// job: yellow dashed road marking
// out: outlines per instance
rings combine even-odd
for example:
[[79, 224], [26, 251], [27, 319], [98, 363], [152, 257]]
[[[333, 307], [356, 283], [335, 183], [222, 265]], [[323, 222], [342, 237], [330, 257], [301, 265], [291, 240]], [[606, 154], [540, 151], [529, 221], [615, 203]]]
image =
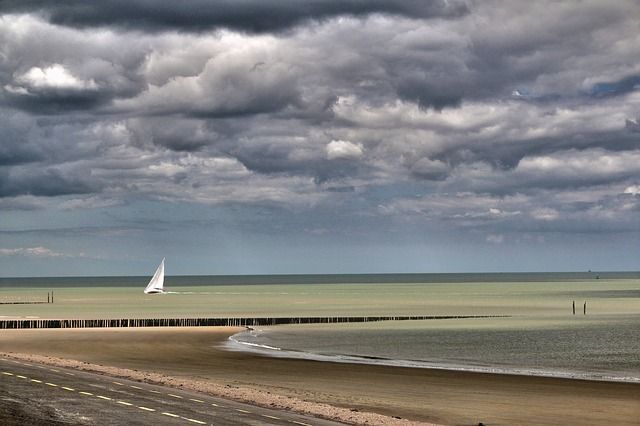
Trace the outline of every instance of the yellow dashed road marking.
[[303, 426], [312, 426], [312, 425], [305, 423], [296, 421], [292, 421], [292, 423], [297, 424]]
[[268, 415], [263, 414], [262, 416], [268, 418], [276, 420], [282, 420], [279, 417]]
[[[180, 416], [170, 412], [162, 412], [161, 414], [169, 417], [178, 418], [197, 424], [206, 424], [206, 422], [195, 419]], [[49, 382], [45, 382], [46, 385], [53, 387], [60, 387], [65, 390], [73, 392], [76, 391], [73, 387], [62, 386]], [[16, 377], [29, 380], [36, 383], [44, 383], [40, 380], [32, 379], [22, 375], [15, 375]], [[137, 406], [138, 409], [149, 412], [155, 412], [155, 409], [143, 406]], [[124, 401], [115, 401], [119, 404], [127, 406], [131, 406], [134, 404]], [[262, 415], [263, 417], [275, 420], [282, 420], [278, 417], [269, 415]], [[95, 395], [98, 398], [111, 401], [113, 398], [101, 395]], [[184, 399], [184, 397], [176, 394], [167, 394], [168, 396], [179, 399]], [[191, 402], [204, 403], [206, 402], [202, 400], [193, 398], [188, 398]], [[240, 409], [235, 409], [235, 411], [242, 413], [251, 414], [251, 411]], [[79, 391], [80, 394], [88, 396], [94, 396], [91, 392]], [[293, 421], [291, 422], [302, 426], [312, 426], [305, 423]], [[132, 389], [144, 390], [141, 386], [129, 385]], [[148, 392], [160, 394], [162, 392], [154, 390], [147, 389]], [[8, 372], [2, 372], [3, 375], [14, 376], [14, 373]], [[119, 382], [113, 381], [113, 384], [121, 386], [126, 386]], [[211, 403], [211, 406], [218, 407], [225, 407], [215, 403]], [[75, 374], [67, 372], [63, 373], [74, 377]], [[50, 371], [59, 372], [57, 369], [49, 368]], [[40, 368], [44, 368], [46, 367], [38, 366]], [[26, 363], [23, 365], [31, 365]], [[100, 385], [92, 385], [97, 387]]]

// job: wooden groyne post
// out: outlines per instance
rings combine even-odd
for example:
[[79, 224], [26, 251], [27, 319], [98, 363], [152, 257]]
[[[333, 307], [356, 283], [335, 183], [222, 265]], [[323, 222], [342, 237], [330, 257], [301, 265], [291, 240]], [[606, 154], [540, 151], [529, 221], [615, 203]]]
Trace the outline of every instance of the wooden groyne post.
[[26, 299], [25, 297], [20, 296], [9, 300], [5, 299], [0, 299], [0, 305], [17, 305], [46, 304], [53, 303], [52, 298], [50, 303], [50, 296], [47, 292], [47, 298], [46, 303], [43, 299], [38, 300], [39, 298], [30, 299]]

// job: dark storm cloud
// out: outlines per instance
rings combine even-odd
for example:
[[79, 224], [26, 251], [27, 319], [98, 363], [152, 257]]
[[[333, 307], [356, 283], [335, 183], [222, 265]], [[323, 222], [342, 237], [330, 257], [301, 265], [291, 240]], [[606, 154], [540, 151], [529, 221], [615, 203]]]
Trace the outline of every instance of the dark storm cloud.
[[[564, 191], [602, 186], [610, 186], [618, 184], [630, 183], [640, 174], [640, 168], [629, 165], [620, 164], [614, 169], [607, 169], [603, 166], [607, 161], [607, 156], [612, 154], [598, 150], [592, 153], [585, 154], [572, 151], [556, 155], [560, 160], [552, 168], [532, 167], [531, 162], [526, 159], [515, 169], [507, 172], [497, 171], [487, 173], [486, 179], [477, 175], [465, 182], [464, 186], [475, 191], [500, 196], [515, 194], [532, 194], [543, 190], [556, 191]], [[568, 158], [572, 156], [590, 156], [594, 157], [573, 165]], [[634, 160], [640, 160], [639, 156], [633, 155]], [[596, 169], [602, 167], [601, 171]]]
[[43, 159], [42, 157], [31, 151], [27, 149], [20, 147], [15, 148], [10, 145], [0, 141], [0, 167], [5, 166], [22, 164], [35, 161]]
[[626, 158], [636, 159], [638, 149], [638, 78], [637, 10], [633, 2], [479, 2], [285, 1], [161, 2], [116, 0], [103, 2], [3, 2], [5, 13], [0, 29], [0, 102], [17, 116], [0, 122], [5, 133], [0, 138], [0, 195], [6, 200], [29, 194], [45, 198], [44, 204], [63, 198], [68, 208], [94, 208], [131, 199], [185, 201], [207, 204], [241, 203], [319, 206], [331, 211], [344, 202], [344, 214], [376, 214], [379, 203], [402, 215], [414, 207], [393, 209], [395, 199], [444, 192], [417, 209], [455, 224], [521, 220], [527, 211], [536, 211], [536, 220], [552, 221], [566, 213], [551, 195], [596, 188], [583, 204], [572, 204], [572, 211], [594, 211], [601, 201], [638, 185], [638, 170]]
[[446, 107], [456, 107], [460, 105], [465, 92], [463, 88], [455, 84], [442, 84], [426, 77], [420, 78], [415, 78], [409, 77], [398, 82], [397, 91], [398, 96], [403, 99], [415, 102], [422, 108], [433, 108], [438, 111]]
[[133, 136], [134, 143], [139, 145], [152, 144], [160, 147], [164, 147], [174, 151], [183, 152], [195, 152], [200, 150], [209, 145], [214, 144], [218, 137], [217, 133], [213, 131], [201, 120], [185, 119], [175, 118], [169, 121], [164, 118], [154, 117], [147, 117], [144, 119], [132, 119], [128, 121], [127, 127]]
[[457, 17], [467, 13], [467, 7], [463, 2], [439, 0], [423, 1], [414, 0], [400, 1], [376, 0], [311, 0], [307, 1], [287, 0], [268, 1], [264, 0], [224, 0], [220, 1], [198, 0], [171, 2], [148, 0], [131, 1], [127, 0], [109, 0], [88, 4], [83, 0], [40, 1], [9, 0], [2, 3], [1, 10], [7, 13], [42, 13], [54, 24], [78, 27], [109, 26], [117, 26], [140, 31], [158, 31], [167, 30], [190, 31], [202, 31], [220, 28], [226, 28], [254, 33], [275, 32], [283, 31], [310, 20], [322, 20], [342, 15], [357, 16], [364, 16], [377, 13], [404, 16], [412, 18]]
[[309, 150], [303, 155], [297, 156], [295, 147], [287, 146], [267, 142], [261, 145], [242, 145], [230, 147], [226, 153], [237, 159], [248, 169], [263, 174], [277, 174], [305, 176], [311, 176], [317, 184], [322, 184], [347, 177], [354, 177], [364, 172], [367, 166], [354, 159], [345, 158], [327, 159], [323, 149]]
[[618, 131], [577, 133], [564, 137], [549, 137], [518, 140], [503, 140], [483, 142], [463, 146], [441, 152], [435, 157], [453, 165], [459, 165], [470, 162], [479, 161], [487, 163], [498, 169], [507, 170], [515, 168], [522, 159], [528, 156], [547, 155], [559, 151], [571, 149], [577, 149], [581, 150], [599, 148], [613, 152], [623, 152], [640, 148], [640, 142], [636, 136], [627, 131], [617, 130]]
[[110, 32], [83, 33], [49, 25], [31, 16], [3, 15], [0, 27], [0, 41], [2, 48], [0, 59], [0, 100], [2, 104], [37, 114], [59, 114], [92, 111], [107, 104], [115, 98], [125, 98], [135, 95], [148, 86], [140, 70], [150, 49], [147, 42], [139, 39], [131, 41], [125, 36]]
[[111, 98], [97, 91], [84, 91], [60, 89], [53, 88], [33, 91], [27, 95], [23, 94], [5, 94], [4, 103], [13, 107], [38, 114], [62, 114], [71, 111], [75, 111], [93, 109], [106, 103]]
[[449, 165], [439, 160], [434, 160], [424, 156], [414, 163], [410, 165], [410, 171], [412, 176], [420, 179], [437, 181], [444, 180], [449, 176], [450, 170]]
[[28, 173], [24, 173], [17, 176], [6, 171], [0, 171], [0, 197], [13, 197], [21, 195], [30, 195], [47, 197], [51, 197], [63, 195], [96, 193], [99, 189], [98, 186], [82, 176], [73, 175], [69, 176], [58, 170], [54, 169], [48, 169], [40, 171], [33, 169]]
[[28, 133], [33, 123], [30, 119], [21, 114], [12, 113], [10, 110], [0, 109], [0, 128], [2, 128], [0, 135], [0, 167], [5, 166], [11, 166], [44, 160], [43, 155], [35, 144], [30, 141], [28, 137]]
[[355, 187], [351, 186], [330, 186], [326, 188], [326, 191], [340, 193], [350, 193], [355, 191]]

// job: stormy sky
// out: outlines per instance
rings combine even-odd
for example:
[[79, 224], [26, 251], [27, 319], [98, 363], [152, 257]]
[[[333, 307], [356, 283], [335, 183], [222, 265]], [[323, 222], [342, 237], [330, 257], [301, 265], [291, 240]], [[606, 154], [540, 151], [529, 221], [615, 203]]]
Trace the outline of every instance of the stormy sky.
[[149, 0], [61, 1], [8, 0], [0, 4], [0, 276], [150, 274], [162, 257], [167, 257], [167, 274], [639, 270], [640, 266], [640, 6], [637, 1], [546, 1], [246, 0], [161, 2]]

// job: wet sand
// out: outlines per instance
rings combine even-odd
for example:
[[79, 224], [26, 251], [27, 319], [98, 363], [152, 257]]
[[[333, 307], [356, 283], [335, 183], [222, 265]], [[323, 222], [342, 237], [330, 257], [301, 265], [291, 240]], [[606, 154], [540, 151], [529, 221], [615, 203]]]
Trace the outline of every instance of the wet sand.
[[[145, 329], [99, 329], [7, 330], [0, 333], [0, 352], [40, 355], [39, 360], [61, 363], [61, 359], [81, 361], [70, 365], [138, 379], [195, 389], [264, 405], [296, 410], [362, 424], [411, 424], [392, 418], [397, 417], [414, 421], [444, 424], [522, 424], [553, 425], [561, 424], [620, 425], [637, 425], [640, 417], [640, 384], [604, 382], [393, 367], [335, 363], [262, 357], [257, 355], [223, 350], [219, 345], [238, 329], [224, 328], [149, 328]], [[385, 416], [367, 415], [368, 411]]]

